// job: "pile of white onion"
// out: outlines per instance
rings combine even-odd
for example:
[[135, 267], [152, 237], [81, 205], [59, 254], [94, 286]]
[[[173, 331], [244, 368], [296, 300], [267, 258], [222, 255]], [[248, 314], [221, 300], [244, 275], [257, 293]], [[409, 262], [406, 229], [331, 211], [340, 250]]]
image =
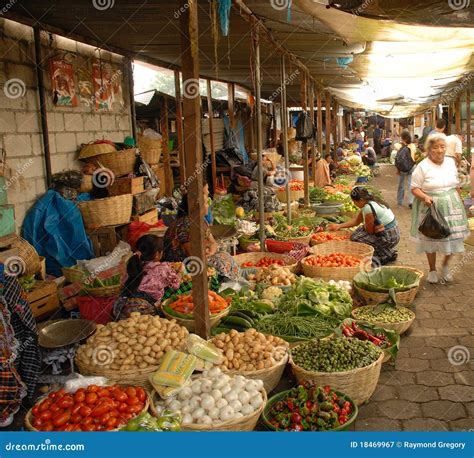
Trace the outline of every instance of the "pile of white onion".
[[263, 382], [259, 380], [251, 380], [240, 375], [232, 376], [227, 375], [218, 368], [214, 367], [208, 371], [204, 371], [201, 376], [193, 380], [190, 385], [183, 387], [177, 394], [175, 398], [169, 399], [165, 402], [167, 408], [174, 412], [179, 413], [183, 416], [183, 424], [202, 424], [207, 425], [216, 424], [249, 416], [259, 409], [263, 403]]

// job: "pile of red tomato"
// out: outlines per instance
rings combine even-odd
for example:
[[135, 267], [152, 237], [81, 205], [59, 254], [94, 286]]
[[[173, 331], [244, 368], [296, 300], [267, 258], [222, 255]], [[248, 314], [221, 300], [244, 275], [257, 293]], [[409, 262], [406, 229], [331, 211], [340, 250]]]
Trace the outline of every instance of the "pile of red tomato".
[[142, 412], [145, 407], [147, 396], [145, 390], [141, 387], [115, 385], [111, 386], [103, 386], [91, 385], [86, 388], [80, 388], [74, 393], [68, 393], [61, 389], [51, 393], [44, 399], [32, 408], [31, 425], [39, 431], [110, 431], [122, 427], [132, 418]]
[[347, 255], [342, 253], [334, 253], [329, 255], [314, 255], [306, 257], [302, 262], [306, 264], [311, 266], [322, 267], [355, 267], [360, 266], [361, 259], [351, 255]]
[[241, 267], [255, 267], [259, 268], [268, 267], [272, 265], [277, 265], [284, 266], [285, 264], [283, 260], [269, 257], [264, 257], [261, 259], [256, 263], [249, 261], [242, 264]]
[[349, 234], [343, 234], [345, 235], [330, 233], [332, 232], [319, 232], [312, 235], [312, 238], [315, 242], [322, 243], [330, 241], [339, 241], [346, 240], [349, 238]]

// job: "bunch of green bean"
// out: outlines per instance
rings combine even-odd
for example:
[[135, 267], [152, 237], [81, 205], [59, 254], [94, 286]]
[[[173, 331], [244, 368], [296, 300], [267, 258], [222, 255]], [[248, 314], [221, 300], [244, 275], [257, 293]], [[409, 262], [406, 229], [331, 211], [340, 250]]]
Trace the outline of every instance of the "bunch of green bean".
[[279, 336], [284, 336], [300, 338], [301, 340], [326, 337], [331, 334], [338, 325], [338, 321], [330, 318], [324, 318], [317, 316], [292, 316], [280, 313], [263, 317], [256, 325], [257, 330], [263, 333]]

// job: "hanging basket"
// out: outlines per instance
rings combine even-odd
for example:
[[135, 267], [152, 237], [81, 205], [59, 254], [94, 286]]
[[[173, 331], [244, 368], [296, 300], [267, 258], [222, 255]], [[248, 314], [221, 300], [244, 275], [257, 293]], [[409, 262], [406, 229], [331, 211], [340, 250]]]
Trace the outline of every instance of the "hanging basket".
[[109, 226], [126, 224], [130, 222], [131, 215], [132, 211], [133, 197], [131, 194], [123, 194], [125, 195], [116, 196], [107, 198], [81, 202], [78, 205], [83, 218], [85, 227], [88, 229], [93, 229], [105, 226]]
[[25, 270], [21, 275], [33, 275], [41, 270], [41, 262], [40, 257], [35, 249], [31, 244], [21, 237], [17, 236], [15, 241], [12, 243], [12, 247], [18, 249], [18, 255], [24, 262]]

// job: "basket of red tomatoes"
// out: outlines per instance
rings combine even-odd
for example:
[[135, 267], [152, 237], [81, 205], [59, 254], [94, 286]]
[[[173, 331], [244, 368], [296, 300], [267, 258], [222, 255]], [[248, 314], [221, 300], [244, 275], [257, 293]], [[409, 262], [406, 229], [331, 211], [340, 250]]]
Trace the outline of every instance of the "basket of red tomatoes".
[[25, 418], [25, 428], [32, 431], [115, 431], [127, 424], [129, 420], [148, 410], [149, 404], [148, 394], [143, 387], [137, 386], [109, 385], [104, 386], [90, 385], [84, 388], [80, 388], [71, 394], [62, 389], [51, 392], [30, 409]]

